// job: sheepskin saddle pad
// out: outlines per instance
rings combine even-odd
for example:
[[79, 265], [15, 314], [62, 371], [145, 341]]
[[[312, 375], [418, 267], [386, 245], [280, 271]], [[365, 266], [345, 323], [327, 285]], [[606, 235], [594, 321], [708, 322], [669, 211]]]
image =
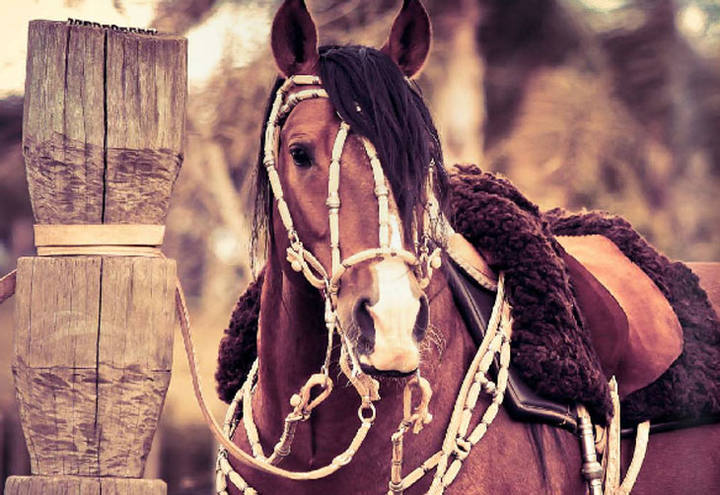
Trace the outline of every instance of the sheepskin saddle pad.
[[[681, 262], [673, 262], [652, 248], [624, 219], [597, 212], [572, 214], [560, 209], [543, 212], [520, 193], [507, 179], [484, 172], [473, 166], [461, 166], [450, 176], [450, 224], [481, 254], [495, 274], [502, 270], [513, 319], [512, 367], [539, 396], [562, 403], [584, 403], [596, 421], [605, 425], [612, 411], [607, 378], [612, 375], [619, 376], [623, 425], [628, 426], [647, 419], [660, 422], [720, 415], [720, 322], [695, 274]], [[256, 341], [262, 281], [262, 273], [240, 297], [220, 345], [216, 381], [220, 398], [228, 403], [241, 386], [257, 354]], [[658, 327], [650, 339], [641, 332], [649, 325]], [[643, 281], [627, 288], [629, 279]]]

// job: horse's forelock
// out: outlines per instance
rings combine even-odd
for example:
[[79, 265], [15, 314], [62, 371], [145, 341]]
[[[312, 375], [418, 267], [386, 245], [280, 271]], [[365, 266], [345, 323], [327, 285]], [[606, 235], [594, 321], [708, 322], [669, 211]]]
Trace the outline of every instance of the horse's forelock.
[[436, 181], [436, 196], [442, 201], [445, 195], [446, 181], [442, 158], [442, 152], [437, 131], [421, 95], [405, 78], [399, 68], [388, 56], [377, 50], [361, 46], [325, 46], [320, 49], [320, 77], [334, 107], [354, 132], [364, 136], [374, 144], [398, 206], [402, 222], [407, 231], [410, 227], [414, 208], [421, 202], [430, 163], [435, 162], [439, 177]]

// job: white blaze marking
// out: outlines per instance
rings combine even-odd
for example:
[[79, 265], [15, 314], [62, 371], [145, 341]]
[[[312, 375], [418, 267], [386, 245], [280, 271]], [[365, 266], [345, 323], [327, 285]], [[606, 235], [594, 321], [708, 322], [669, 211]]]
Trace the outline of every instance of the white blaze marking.
[[393, 215], [389, 215], [390, 233], [390, 247], [399, 250], [403, 249], [402, 240], [400, 232], [399, 223], [397, 216]]
[[408, 266], [398, 258], [384, 259], [373, 266], [376, 274], [379, 298], [376, 304], [367, 308], [373, 320], [375, 329], [375, 341], [373, 353], [369, 356], [362, 356], [360, 360], [380, 370], [395, 370], [403, 372], [410, 372], [417, 368], [419, 361], [419, 352], [413, 336], [414, 325], [420, 308], [420, 302], [417, 296], [413, 294]]

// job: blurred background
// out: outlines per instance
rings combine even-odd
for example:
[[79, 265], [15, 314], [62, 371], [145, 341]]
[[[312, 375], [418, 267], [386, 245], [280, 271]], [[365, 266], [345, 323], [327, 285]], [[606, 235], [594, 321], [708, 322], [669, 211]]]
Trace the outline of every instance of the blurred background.
[[[508, 176], [525, 194], [543, 207], [603, 209], [625, 216], [654, 245], [676, 260], [720, 260], [720, 0], [425, 0], [434, 28], [434, 46], [420, 81], [444, 143], [447, 163], [470, 162]], [[189, 92], [186, 158], [176, 186], [167, 225], [165, 254], [178, 260], [179, 274], [189, 300], [205, 387], [212, 390], [218, 344], [236, 299], [251, 278], [248, 253], [253, 171], [258, 149], [262, 111], [276, 72], [268, 47], [271, 18], [280, 1], [221, 0], [4, 0], [0, 5], [2, 51], [0, 55], [0, 275], [14, 268], [18, 256], [32, 253], [32, 218], [21, 151], [21, 132], [27, 22], [32, 19], [80, 19], [180, 33], [189, 39]], [[146, 475], [166, 479], [170, 494], [213, 494], [214, 445], [191, 395], [188, 369], [179, 338], [176, 342], [173, 379]], [[321, 43], [359, 43], [379, 47], [384, 41], [401, 0], [307, 0], [320, 30]], [[12, 300], [0, 308], [0, 478], [28, 472], [27, 454], [17, 420], [10, 371]], [[224, 405], [212, 397], [216, 417], [224, 413]]]

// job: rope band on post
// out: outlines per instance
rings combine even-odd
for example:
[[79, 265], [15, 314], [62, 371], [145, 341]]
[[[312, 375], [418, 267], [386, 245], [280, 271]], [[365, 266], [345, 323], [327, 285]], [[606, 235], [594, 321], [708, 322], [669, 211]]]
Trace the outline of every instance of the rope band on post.
[[160, 248], [163, 242], [165, 225], [141, 224], [34, 224], [35, 244], [38, 256], [89, 255], [161, 257], [162, 253]]

